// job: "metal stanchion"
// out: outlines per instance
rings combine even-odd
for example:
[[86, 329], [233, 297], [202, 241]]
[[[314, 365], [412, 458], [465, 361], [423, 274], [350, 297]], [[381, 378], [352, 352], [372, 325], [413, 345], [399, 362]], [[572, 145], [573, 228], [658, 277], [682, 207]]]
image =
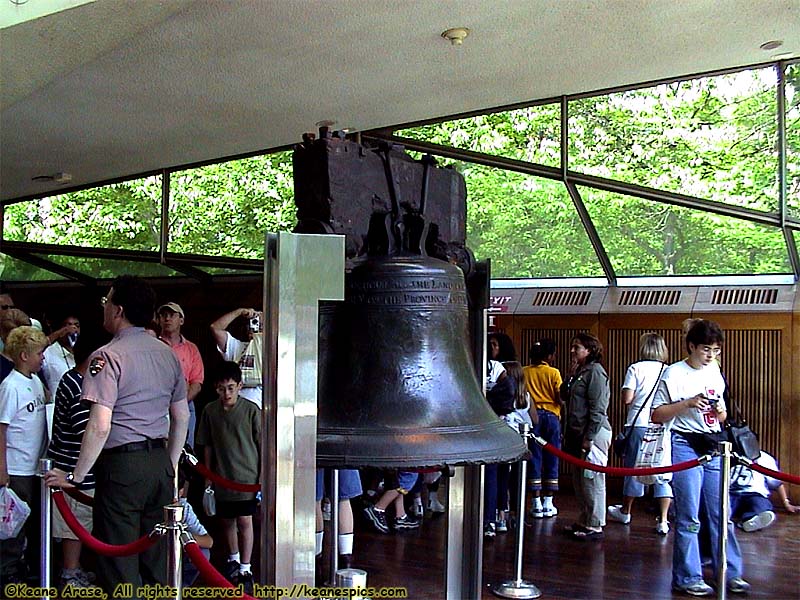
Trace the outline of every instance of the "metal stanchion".
[[170, 597], [170, 600], [181, 600], [182, 596], [182, 552], [181, 535], [183, 531], [183, 525], [184, 507], [179, 503], [164, 506], [164, 529], [166, 534], [167, 544], [167, 584], [176, 594]]
[[[43, 589], [48, 589], [51, 584], [51, 577], [50, 573], [51, 569], [52, 537], [52, 521], [51, 516], [52, 508], [49, 487], [45, 484], [44, 476], [48, 471], [52, 469], [52, 459], [39, 459], [39, 474], [41, 478], [41, 498], [40, 503], [41, 507], [40, 518], [40, 549], [41, 553], [40, 564], [40, 584]], [[42, 600], [49, 600], [50, 595], [44, 595]]]
[[719, 447], [721, 456], [720, 481], [719, 534], [717, 553], [717, 593], [718, 600], [725, 600], [727, 593], [727, 557], [728, 525], [730, 518], [730, 492], [731, 458], [732, 444], [728, 442], [720, 442]]
[[330, 542], [330, 571], [328, 575], [328, 583], [332, 585], [336, 583], [336, 576], [338, 569], [338, 546], [339, 524], [339, 469], [331, 469], [331, 508], [330, 529], [331, 533]]
[[[522, 579], [523, 550], [524, 540], [526, 495], [527, 459], [523, 458], [519, 463], [518, 500], [516, 537], [516, 575], [515, 579], [505, 581], [494, 586], [491, 591], [496, 595], [505, 598], [524, 599], [539, 598], [542, 592], [532, 583]], [[527, 423], [520, 423], [519, 430], [526, 444], [531, 436], [530, 427]]]

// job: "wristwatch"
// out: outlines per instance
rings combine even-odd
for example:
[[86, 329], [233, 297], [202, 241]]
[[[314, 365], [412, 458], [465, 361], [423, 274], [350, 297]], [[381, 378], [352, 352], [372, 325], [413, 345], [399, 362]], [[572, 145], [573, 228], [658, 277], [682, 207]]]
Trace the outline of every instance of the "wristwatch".
[[74, 486], [75, 488], [79, 489], [83, 486], [83, 482], [79, 482], [75, 481], [74, 474], [73, 472], [69, 472], [66, 476], [65, 478], [67, 482]]

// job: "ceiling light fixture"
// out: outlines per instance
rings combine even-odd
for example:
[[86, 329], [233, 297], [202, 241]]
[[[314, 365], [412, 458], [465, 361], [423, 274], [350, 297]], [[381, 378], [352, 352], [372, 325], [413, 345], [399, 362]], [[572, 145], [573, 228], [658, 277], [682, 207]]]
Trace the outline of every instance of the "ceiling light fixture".
[[794, 54], [791, 52], [781, 52], [783, 53], [779, 53], [772, 55], [771, 59], [780, 61], [784, 60], [788, 60], [794, 57]]
[[441, 33], [441, 37], [451, 42], [451, 45], [458, 46], [462, 45], [464, 40], [470, 34], [470, 29], [465, 27], [457, 27], [448, 29]]
[[54, 182], [58, 184], [63, 185], [70, 183], [72, 180], [72, 176], [70, 173], [62, 172], [58, 172], [51, 175], [40, 175], [32, 177], [32, 181], [39, 182]]
[[783, 45], [783, 40], [771, 40], [766, 42], [765, 42], [760, 45], [760, 49], [766, 51], [770, 51], [778, 48]]

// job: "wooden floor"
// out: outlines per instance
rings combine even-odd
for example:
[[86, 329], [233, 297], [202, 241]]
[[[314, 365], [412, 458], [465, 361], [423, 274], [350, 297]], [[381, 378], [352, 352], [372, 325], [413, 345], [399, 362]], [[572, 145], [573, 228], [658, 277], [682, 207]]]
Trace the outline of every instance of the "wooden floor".
[[[641, 510], [628, 526], [612, 522], [605, 528], [605, 539], [597, 542], [579, 542], [569, 539], [561, 533], [563, 526], [572, 523], [577, 515], [576, 503], [567, 495], [556, 500], [561, 514], [554, 518], [534, 521], [525, 531], [523, 577], [539, 586], [543, 598], [628, 600], [685, 597], [671, 593], [672, 533], [663, 538], [654, 532], [654, 516]], [[426, 517], [420, 530], [387, 535], [374, 532], [363, 521], [357, 525], [353, 566], [368, 571], [368, 586], [404, 586], [412, 599], [444, 599], [444, 578], [445, 520], [443, 516]], [[737, 532], [744, 557], [744, 575], [753, 587], [747, 598], [765, 598], [781, 600], [800, 599], [800, 516], [779, 512], [777, 522], [768, 529], [752, 533]], [[515, 533], [511, 530], [484, 543], [483, 599], [495, 598], [490, 589], [490, 585], [514, 577]], [[707, 572], [707, 581], [711, 584], [711, 573]]]

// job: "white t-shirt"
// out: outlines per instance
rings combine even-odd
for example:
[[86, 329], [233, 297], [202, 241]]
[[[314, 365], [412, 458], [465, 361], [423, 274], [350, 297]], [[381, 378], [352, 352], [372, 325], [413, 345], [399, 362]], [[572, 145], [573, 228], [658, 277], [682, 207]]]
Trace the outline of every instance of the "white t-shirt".
[[75, 360], [73, 354], [60, 345], [60, 343], [56, 342], [46, 348], [44, 352], [44, 362], [42, 368], [42, 372], [49, 391], [51, 401], [55, 402], [55, 393], [62, 376], [69, 370], [75, 367]]
[[[721, 411], [726, 409], [723, 398], [725, 383], [717, 364], [714, 360], [707, 366], [695, 369], [684, 360], [673, 364], [665, 369], [655, 395], [652, 406], [654, 410], [663, 405], [674, 403], [702, 394], [711, 400], [716, 400]], [[691, 408], [677, 415], [670, 425], [674, 431], [681, 432], [714, 433], [722, 429], [714, 406], [710, 406], [704, 413], [696, 408]]]
[[[238, 362], [248, 345], [248, 342], [243, 342], [234, 337], [226, 330], [226, 343], [225, 350], [220, 352], [223, 358], [229, 361]], [[244, 387], [240, 390], [239, 394], [246, 399], [254, 403], [261, 409], [262, 403], [263, 390], [262, 386], [256, 386], [254, 387]]]
[[6, 440], [7, 471], [10, 475], [21, 476], [29, 476], [38, 474], [38, 462], [45, 454], [47, 441], [46, 400], [43, 384], [37, 376], [27, 377], [15, 369], [0, 385], [0, 424], [8, 424]]
[[501, 362], [489, 359], [487, 367], [486, 390], [491, 390], [499, 379], [501, 374], [506, 371]]
[[[650, 421], [650, 406], [646, 406], [639, 412], [642, 405], [647, 400], [648, 405], [652, 405], [655, 387], [662, 372], [663, 363], [659, 361], [646, 360], [631, 364], [627, 370], [622, 388], [634, 391], [633, 401], [629, 406], [625, 424], [627, 426], [647, 427]], [[639, 414], [636, 423], [632, 423], [638, 412]]]
[[[782, 483], [780, 480], [766, 476], [761, 473], [741, 464], [737, 464], [732, 470], [731, 475], [730, 493], [735, 494], [756, 493], [768, 499], [771, 490], [779, 487]], [[761, 466], [775, 471], [779, 470], [775, 458], [765, 452], [762, 451], [755, 463]]]

